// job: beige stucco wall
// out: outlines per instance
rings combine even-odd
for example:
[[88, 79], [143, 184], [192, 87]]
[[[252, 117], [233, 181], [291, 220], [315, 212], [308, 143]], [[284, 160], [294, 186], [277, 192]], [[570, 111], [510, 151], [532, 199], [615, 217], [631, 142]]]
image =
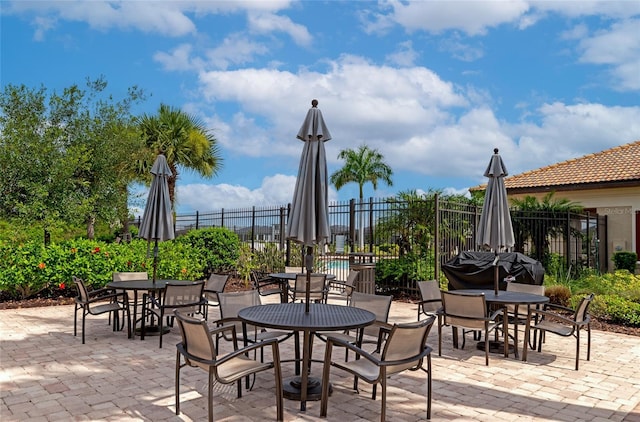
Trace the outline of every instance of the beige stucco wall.
[[[607, 235], [609, 256], [607, 260], [609, 271], [613, 270], [613, 263], [611, 259], [614, 252], [621, 251], [636, 251], [635, 234], [640, 228], [635, 227], [635, 213], [640, 210], [640, 187], [628, 187], [626, 188], [619, 188], [584, 190], [566, 191], [560, 191], [555, 194], [556, 199], [565, 198], [580, 204], [586, 208], [595, 208], [598, 214], [607, 216]], [[517, 194], [509, 194], [509, 198], [521, 198], [528, 195], [542, 199], [547, 192], [539, 193]]]

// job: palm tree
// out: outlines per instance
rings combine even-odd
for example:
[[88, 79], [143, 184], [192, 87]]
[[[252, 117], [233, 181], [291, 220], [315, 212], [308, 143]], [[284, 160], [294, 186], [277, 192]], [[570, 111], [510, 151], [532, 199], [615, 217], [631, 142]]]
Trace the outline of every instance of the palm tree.
[[[564, 233], [567, 229], [568, 216], [572, 213], [580, 213], [584, 209], [579, 203], [573, 202], [565, 198], [555, 198], [555, 192], [551, 191], [544, 196], [541, 201], [536, 197], [528, 195], [521, 199], [515, 198], [511, 199], [512, 204], [520, 213], [515, 213], [513, 221], [516, 240], [515, 251], [523, 251], [525, 240], [531, 239], [533, 246], [534, 258], [548, 266], [548, 255], [549, 239]], [[518, 218], [521, 214], [524, 218]]]
[[[374, 191], [377, 189], [379, 179], [383, 181], [389, 186], [393, 185], [391, 178], [393, 173], [391, 168], [387, 164], [383, 162], [384, 157], [379, 153], [377, 149], [371, 149], [365, 145], [361, 145], [357, 150], [349, 149], [341, 150], [338, 156], [339, 159], [345, 160], [345, 166], [333, 173], [330, 178], [331, 183], [339, 190], [345, 185], [352, 182], [357, 183], [359, 187], [359, 198], [361, 209], [363, 205], [363, 187], [368, 181], [372, 184]], [[359, 242], [361, 250], [364, 246], [363, 227], [363, 212], [360, 213]]]
[[146, 173], [158, 153], [164, 153], [173, 174], [168, 180], [169, 192], [172, 205], [175, 205], [175, 187], [179, 174], [178, 167], [194, 171], [204, 177], [211, 178], [219, 171], [222, 161], [216, 139], [201, 120], [176, 108], [161, 104], [157, 115], [150, 116], [143, 115], [138, 122], [144, 140], [151, 153], [147, 159], [139, 163], [139, 170]]

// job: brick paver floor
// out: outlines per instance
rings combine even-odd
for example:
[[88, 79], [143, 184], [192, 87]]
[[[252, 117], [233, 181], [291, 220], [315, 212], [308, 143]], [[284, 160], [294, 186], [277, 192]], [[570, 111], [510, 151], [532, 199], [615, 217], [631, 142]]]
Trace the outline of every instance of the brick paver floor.
[[[158, 337], [129, 340], [124, 332], [112, 332], [105, 317], [87, 317], [87, 343], [82, 346], [80, 337], [73, 337], [73, 305], [0, 311], [0, 421], [66, 421], [70, 420], [115, 421], [206, 421], [206, 374], [200, 370], [183, 368], [181, 416], [176, 416], [174, 399], [175, 345], [180, 339], [176, 328], [164, 338], [164, 348], [158, 349]], [[579, 371], [574, 371], [574, 340], [548, 335], [542, 353], [530, 350], [528, 362], [491, 354], [489, 367], [484, 365], [484, 353], [476, 349], [470, 336], [464, 349], [453, 349], [450, 329], [444, 329], [442, 357], [437, 354], [437, 323], [430, 334], [429, 342], [433, 349], [433, 421], [619, 421], [640, 422], [640, 338], [601, 331], [593, 331], [591, 361], [581, 360]], [[234, 386], [216, 385], [214, 399], [215, 419], [221, 421], [258, 421], [275, 419], [274, 383], [270, 372], [257, 376], [254, 389], [237, 399]], [[327, 420], [344, 422], [379, 420], [381, 400], [371, 401], [371, 386], [361, 382], [360, 395], [351, 390], [352, 380], [333, 368], [331, 375], [334, 390], [330, 400]], [[390, 421], [421, 421], [426, 419], [426, 400], [425, 373], [418, 371], [392, 376], [388, 393], [387, 414]], [[298, 402], [285, 399], [285, 421], [319, 421], [320, 402], [308, 402], [306, 413], [300, 411]], [[390, 322], [405, 322], [415, 320], [416, 304], [393, 302]], [[292, 340], [281, 346], [281, 354], [287, 358], [293, 355]], [[315, 341], [314, 358], [322, 359], [324, 343]], [[293, 374], [292, 364], [282, 364], [285, 377]], [[313, 363], [312, 374], [320, 375], [321, 363]], [[210, 321], [218, 315], [214, 309], [210, 314]], [[343, 358], [343, 351], [337, 350], [337, 358]]]

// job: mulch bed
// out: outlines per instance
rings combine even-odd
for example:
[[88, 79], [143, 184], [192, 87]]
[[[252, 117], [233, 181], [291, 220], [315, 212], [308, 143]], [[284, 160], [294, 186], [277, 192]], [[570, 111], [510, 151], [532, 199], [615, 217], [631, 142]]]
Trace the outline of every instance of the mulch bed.
[[[0, 310], [9, 309], [31, 308], [36, 307], [68, 305], [74, 303], [74, 298], [61, 295], [56, 297], [38, 297], [22, 300], [11, 300], [4, 296], [0, 295]], [[640, 327], [630, 327], [594, 319], [591, 324], [593, 329], [598, 330], [636, 336], [640, 337]], [[225, 291], [238, 291], [245, 290], [249, 288], [243, 280], [235, 279], [231, 279], [227, 284]], [[415, 299], [405, 294], [394, 294], [394, 301], [415, 302]]]

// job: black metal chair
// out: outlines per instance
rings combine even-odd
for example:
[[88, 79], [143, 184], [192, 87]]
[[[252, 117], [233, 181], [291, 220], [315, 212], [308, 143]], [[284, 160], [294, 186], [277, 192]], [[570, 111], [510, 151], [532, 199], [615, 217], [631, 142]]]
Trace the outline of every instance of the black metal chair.
[[[431, 356], [432, 348], [426, 345], [428, 335], [435, 320], [435, 315], [424, 320], [407, 324], [395, 324], [389, 329], [385, 329], [385, 335], [380, 335], [378, 348], [382, 353], [370, 353], [346, 340], [328, 337], [325, 352], [321, 399], [321, 417], [327, 417], [330, 369], [332, 366], [350, 373], [356, 378], [373, 385], [372, 400], [376, 398], [376, 385], [381, 384], [381, 421], [386, 421], [386, 409], [387, 381], [390, 376], [407, 370], [424, 370], [427, 374], [427, 406], [426, 419], [431, 419], [432, 383]], [[359, 359], [348, 362], [332, 361], [332, 350], [334, 345], [341, 346], [353, 351]], [[357, 388], [357, 382], [354, 382], [354, 388]], [[426, 360], [426, 370], [423, 364]]]
[[162, 348], [164, 329], [164, 320], [172, 318], [175, 310], [178, 310], [185, 314], [191, 314], [202, 313], [202, 308], [206, 303], [203, 296], [204, 281], [196, 281], [188, 284], [178, 284], [168, 283], [159, 297], [153, 296], [149, 294], [144, 295], [144, 305], [142, 311], [141, 340], [144, 340], [146, 327], [146, 321], [149, 316], [154, 316], [158, 318], [159, 338], [159, 347]]
[[[538, 352], [541, 352], [542, 344], [545, 338], [545, 334], [549, 332], [564, 337], [574, 337], [576, 341], [575, 371], [579, 369], [580, 343], [580, 333], [583, 329], [587, 331], [587, 362], [590, 358], [591, 328], [590, 326], [591, 318], [588, 312], [589, 307], [595, 294], [590, 294], [582, 299], [575, 310], [570, 308], [554, 304], [546, 304], [542, 310], [536, 309], [530, 309], [525, 332], [525, 345], [529, 340], [531, 331], [536, 330], [540, 332], [540, 338], [538, 342]], [[525, 346], [523, 356], [523, 362], [527, 359], [527, 349]], [[535, 321], [536, 316], [540, 318], [531, 326], [531, 320]]]
[[204, 313], [205, 319], [208, 319], [208, 313], [209, 307], [219, 307], [219, 303], [218, 294], [224, 291], [225, 287], [229, 280], [230, 275], [226, 274], [214, 274], [216, 273], [210, 275], [205, 284], [204, 289], [204, 297], [206, 304], [204, 307]]
[[[454, 347], [457, 347], [457, 328], [462, 328], [462, 344], [461, 348], [464, 348], [465, 340], [465, 335], [470, 332], [475, 333], [479, 331], [484, 333], [484, 338], [485, 360], [487, 367], [489, 364], [489, 333], [500, 328], [504, 321], [505, 309], [501, 308], [489, 314], [484, 294], [480, 293], [476, 294], [464, 294], [453, 291], [441, 291], [442, 302], [443, 306], [442, 311], [438, 316], [438, 353], [441, 357], [442, 331], [442, 327], [446, 325], [454, 328]], [[506, 326], [504, 330], [506, 333]]]
[[123, 319], [126, 316], [128, 331], [128, 337], [131, 337], [131, 325], [127, 294], [124, 292], [117, 292], [113, 289], [104, 288], [96, 290], [89, 291], [82, 279], [75, 277], [71, 277], [78, 291], [78, 295], [75, 299], [74, 320], [74, 336], [77, 336], [77, 316], [78, 310], [82, 309], [82, 344], [85, 344], [85, 320], [87, 315], [97, 315], [109, 313], [109, 318], [113, 313], [113, 331], [120, 329], [119, 320], [119, 312], [123, 312]]
[[[224, 384], [237, 383], [237, 397], [242, 398], [242, 378], [267, 370], [274, 369], [275, 386], [276, 390], [277, 420], [282, 421], [284, 412], [282, 377], [278, 342], [275, 338], [267, 340], [244, 347], [239, 348], [234, 325], [220, 327], [210, 331], [206, 320], [188, 317], [177, 311], [174, 314], [181, 332], [182, 340], [177, 346], [175, 377], [176, 416], [180, 414], [180, 372], [183, 367], [188, 366], [200, 368], [208, 373], [208, 392], [207, 396], [208, 408], [208, 421], [213, 422], [213, 387], [214, 381]], [[229, 331], [234, 343], [233, 351], [224, 355], [220, 355], [213, 338], [221, 333]], [[271, 346], [273, 362], [259, 362], [249, 357], [249, 352], [265, 348]]]
[[439, 284], [437, 280], [430, 280], [426, 281], [418, 281], [417, 283], [421, 296], [420, 302], [418, 304], [417, 318], [419, 321], [422, 315], [429, 316], [433, 315], [437, 316], [442, 310], [442, 299]]

